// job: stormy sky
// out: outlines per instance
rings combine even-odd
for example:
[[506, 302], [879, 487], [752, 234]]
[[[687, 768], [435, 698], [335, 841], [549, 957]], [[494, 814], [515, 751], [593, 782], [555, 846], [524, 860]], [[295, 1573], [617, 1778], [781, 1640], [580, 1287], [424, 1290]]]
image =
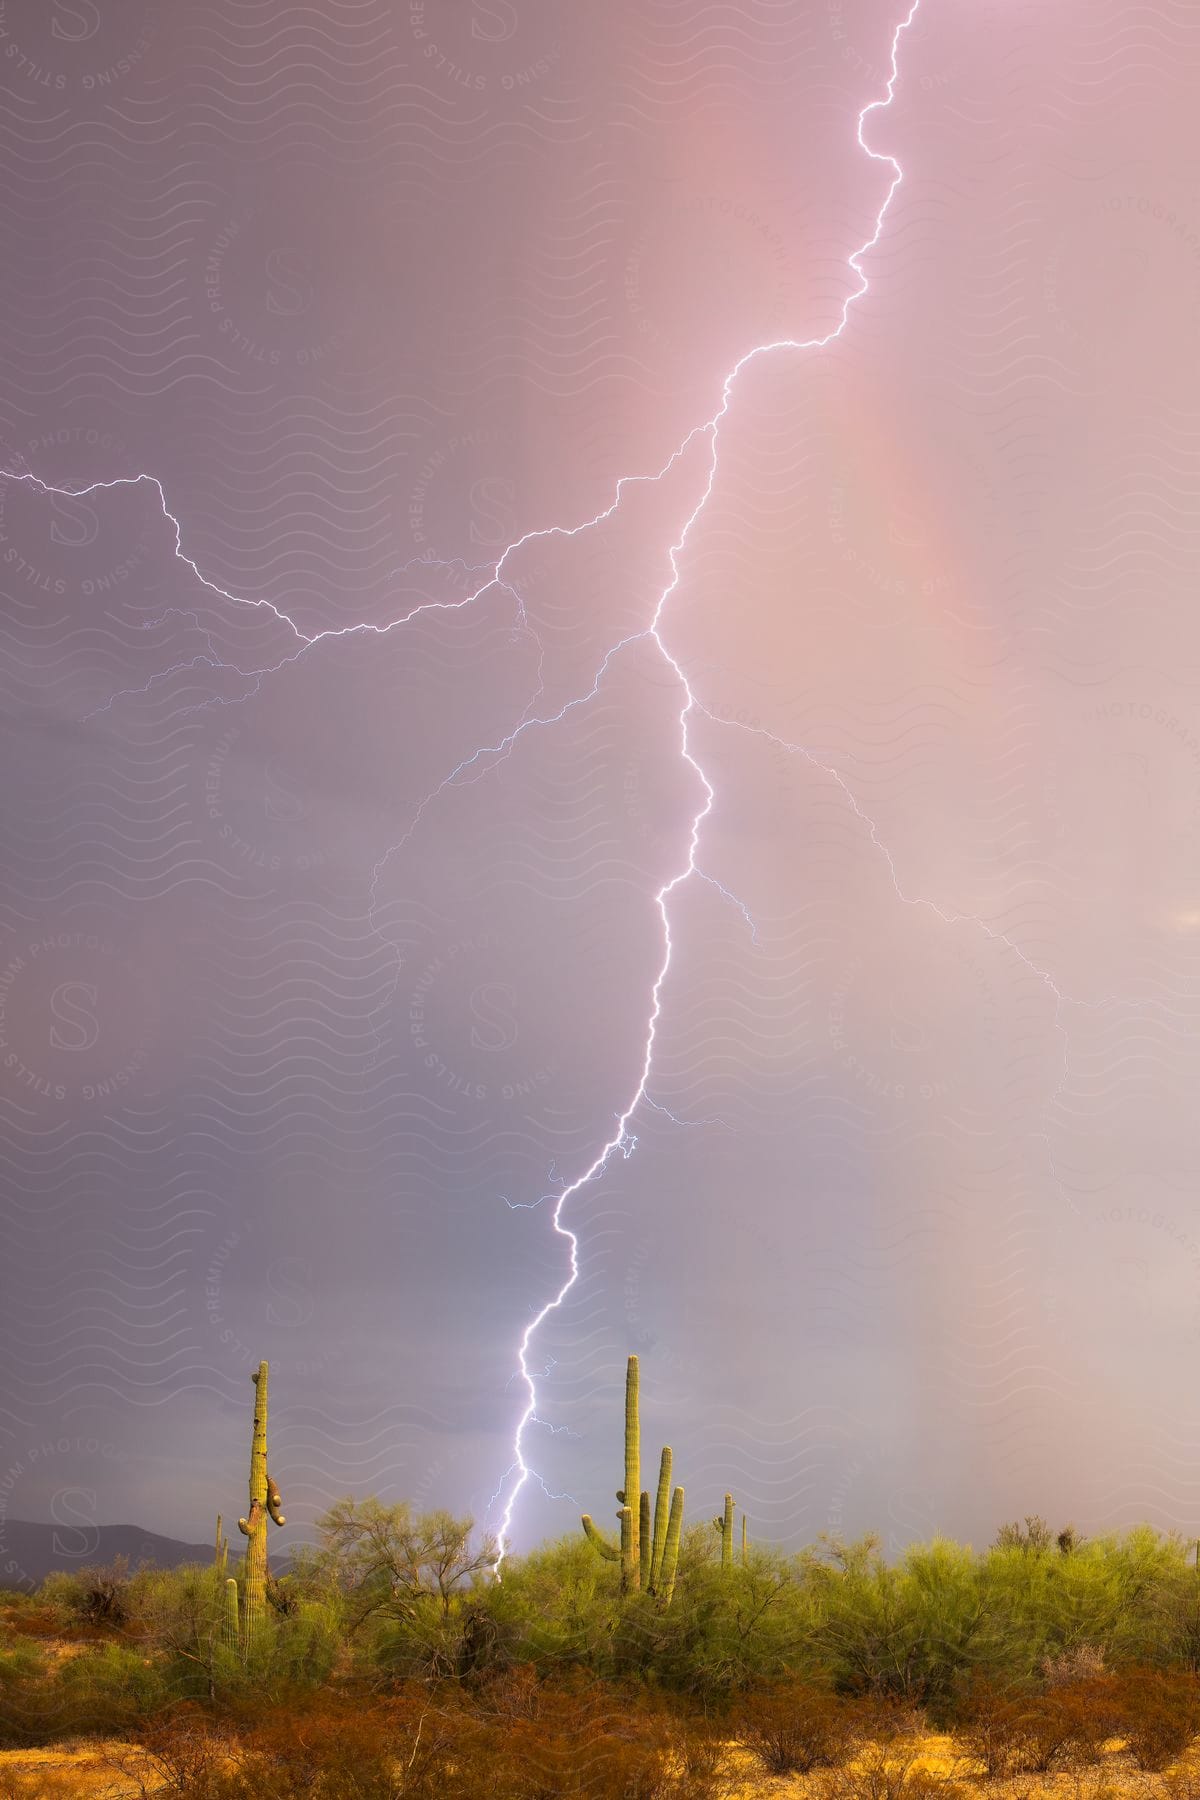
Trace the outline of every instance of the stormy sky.
[[1199, 232], [1195, 108], [1200, 22], [1188, 0], [925, 0], [900, 42], [896, 98], [865, 130], [905, 171], [841, 338], [752, 360], [711, 435], [726, 373], [755, 345], [834, 332], [892, 172], [855, 142], [858, 113], [886, 90], [893, 0], [328, 0], [0, 1], [0, 573], [5, 747], [0, 982], [4, 1277], [0, 1545], [8, 1518], [54, 1519], [82, 1556], [89, 1523], [127, 1521], [194, 1539], [245, 1504], [252, 1365], [272, 1361], [272, 1461], [295, 1539], [345, 1491], [454, 1506], [495, 1523], [511, 1486], [517, 1340], [569, 1270], [551, 1209], [595, 1159], [638, 1089], [664, 939], [656, 895], [688, 866], [691, 825], [712, 792], [690, 877], [668, 895], [672, 943], [645, 1092], [620, 1153], [566, 1205], [581, 1274], [529, 1348], [539, 1387], [515, 1546], [615, 1508], [624, 1357], [641, 1355], [646, 1460], [669, 1440], [694, 1518], [732, 1490], [755, 1536], [789, 1545], [874, 1527], [890, 1550], [938, 1529], [985, 1542], [1001, 1520], [1033, 1509], [1091, 1532], [1143, 1519], [1195, 1531], [1200, 1504], [1197, 1018], [1200, 1013]]

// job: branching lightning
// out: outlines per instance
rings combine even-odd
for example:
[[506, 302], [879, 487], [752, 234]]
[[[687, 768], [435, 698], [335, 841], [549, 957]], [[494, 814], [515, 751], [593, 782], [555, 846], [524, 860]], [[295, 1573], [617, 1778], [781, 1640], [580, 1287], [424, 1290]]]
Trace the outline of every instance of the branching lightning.
[[857, 118], [857, 144], [870, 159], [887, 165], [892, 173], [870, 236], [847, 260], [859, 283], [843, 302], [837, 325], [824, 336], [806, 340], [785, 339], [756, 346], [739, 359], [724, 379], [716, 413], [688, 434], [656, 474], [619, 477], [610, 506], [576, 526], [530, 530], [507, 546], [490, 569], [419, 561], [415, 567], [452, 567], [469, 576], [484, 575], [482, 583], [460, 599], [423, 601], [384, 624], [364, 622], [308, 633], [271, 600], [238, 596], [208, 579], [183, 549], [181, 523], [170, 511], [159, 479], [145, 472], [74, 488], [53, 487], [30, 471], [0, 471], [0, 477], [71, 498], [144, 483], [154, 489], [174, 536], [174, 554], [208, 593], [224, 601], [269, 612], [293, 637], [294, 646], [274, 664], [248, 670], [223, 660], [196, 614], [173, 607], [146, 627], [174, 616], [188, 620], [200, 633], [206, 651], [154, 674], [142, 687], [121, 690], [87, 717], [108, 711], [120, 700], [144, 694], [180, 670], [205, 667], [251, 683], [237, 699], [213, 698], [204, 705], [237, 705], [258, 693], [263, 679], [284, 669], [320, 646], [364, 635], [386, 636], [428, 613], [459, 611], [497, 592], [516, 602], [517, 629], [530, 630], [520, 594], [505, 578], [505, 569], [526, 545], [543, 538], [572, 538], [600, 526], [618, 511], [627, 486], [659, 483], [695, 444], [707, 444], [707, 463], [700, 496], [666, 554], [670, 572], [647, 627], [622, 638], [606, 651], [589, 689], [542, 716], [531, 713], [542, 690], [540, 661], [536, 690], [518, 723], [495, 744], [481, 746], [462, 761], [419, 803], [403, 836], [376, 863], [370, 889], [373, 921], [379, 881], [389, 859], [405, 848], [427, 812], [449, 787], [487, 772], [528, 732], [551, 727], [595, 698], [615, 659], [630, 646], [651, 642], [679, 684], [679, 754], [694, 774], [700, 795], [686, 838], [686, 859], [653, 897], [661, 923], [663, 954], [652, 988], [638, 1075], [626, 1106], [616, 1117], [610, 1136], [580, 1175], [537, 1200], [505, 1202], [516, 1211], [553, 1201], [552, 1226], [568, 1247], [568, 1271], [560, 1287], [528, 1321], [518, 1343], [512, 1377], [525, 1385], [526, 1401], [515, 1428], [512, 1461], [501, 1477], [490, 1505], [503, 1504], [497, 1532], [499, 1548], [493, 1570], [499, 1575], [517, 1501], [530, 1479], [551, 1492], [525, 1458], [526, 1435], [533, 1424], [553, 1432], [564, 1430], [538, 1417], [536, 1371], [528, 1364], [531, 1346], [545, 1320], [561, 1306], [579, 1277], [579, 1238], [563, 1221], [568, 1203], [601, 1175], [615, 1154], [629, 1157], [637, 1145], [631, 1122], [642, 1105], [674, 1118], [647, 1093], [662, 1008], [662, 994], [673, 956], [670, 901], [691, 877], [707, 882], [740, 911], [757, 945], [757, 929], [746, 905], [697, 863], [702, 827], [714, 803], [715, 791], [692, 749], [689, 726], [693, 712], [722, 727], [752, 732], [805, 759], [836, 782], [886, 861], [896, 894], [905, 904], [929, 908], [947, 925], [967, 921], [1010, 948], [1055, 997], [1054, 1022], [1064, 1041], [1064, 1084], [1068, 1071], [1062, 1009], [1073, 1002], [1012, 940], [975, 916], [952, 913], [903, 891], [892, 855], [841, 774], [804, 746], [785, 743], [764, 730], [715, 715], [694, 695], [684, 670], [661, 635], [665, 610], [681, 579], [679, 559], [712, 494], [719, 466], [720, 433], [738, 377], [749, 364], [774, 353], [819, 350], [843, 334], [852, 305], [869, 289], [861, 261], [876, 245], [903, 172], [894, 157], [871, 148], [863, 134], [870, 116], [892, 104], [897, 80], [900, 40], [917, 15], [921, 0], [914, 0], [892, 33], [889, 76], [883, 96], [865, 106]]

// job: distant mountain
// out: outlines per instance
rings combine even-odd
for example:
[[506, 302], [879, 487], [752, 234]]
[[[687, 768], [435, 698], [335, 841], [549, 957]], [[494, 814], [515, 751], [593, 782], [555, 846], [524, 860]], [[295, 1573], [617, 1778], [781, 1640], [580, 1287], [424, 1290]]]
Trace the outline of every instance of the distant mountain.
[[[0, 1589], [19, 1589], [27, 1591], [37, 1587], [48, 1573], [58, 1570], [75, 1571], [91, 1566], [109, 1564], [116, 1556], [128, 1556], [131, 1570], [144, 1562], [160, 1568], [174, 1568], [186, 1563], [212, 1564], [213, 1544], [186, 1543], [132, 1525], [68, 1526], [9, 1519], [0, 1521]], [[230, 1546], [231, 1572], [235, 1572], [242, 1539], [235, 1534]], [[271, 1568], [278, 1573], [287, 1565], [288, 1557], [271, 1557]]]

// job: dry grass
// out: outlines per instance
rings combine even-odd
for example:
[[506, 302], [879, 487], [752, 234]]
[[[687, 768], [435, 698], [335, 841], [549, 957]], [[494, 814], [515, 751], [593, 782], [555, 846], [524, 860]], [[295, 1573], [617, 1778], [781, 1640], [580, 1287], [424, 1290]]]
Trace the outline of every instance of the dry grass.
[[[1042, 1773], [986, 1778], [951, 1734], [925, 1733], [902, 1753], [910, 1775], [917, 1776], [912, 1789], [914, 1800], [932, 1800], [940, 1791], [947, 1800], [1200, 1800], [1200, 1746], [1157, 1776], [1131, 1766], [1122, 1739], [1109, 1740], [1098, 1763]], [[742, 1746], [733, 1746], [730, 1757], [730, 1781], [725, 1791], [726, 1800], [829, 1800], [831, 1787], [838, 1790], [838, 1800], [858, 1800], [873, 1783], [856, 1781], [867, 1763], [878, 1759], [882, 1746], [871, 1746], [839, 1771], [772, 1777], [763, 1775], [755, 1757]]]
[[[91, 1743], [69, 1748], [0, 1751], [0, 1800], [140, 1800], [139, 1786], [116, 1775], [110, 1757], [115, 1745]], [[123, 1752], [136, 1756], [136, 1746], [120, 1745]]]
[[[1099, 1763], [1041, 1774], [983, 1778], [951, 1735], [927, 1733], [905, 1745], [901, 1755], [913, 1800], [965, 1800], [1200, 1800], [1200, 1755], [1195, 1751], [1158, 1776], [1131, 1768], [1119, 1740], [1111, 1741]], [[67, 1748], [0, 1751], [0, 1800], [136, 1800], [155, 1789], [143, 1764], [145, 1787], [135, 1778], [141, 1756], [133, 1743], [90, 1742]], [[869, 1765], [888, 1753], [884, 1746], [870, 1745], [841, 1770], [773, 1777], [763, 1775], [755, 1757], [741, 1745], [731, 1746], [727, 1781], [720, 1786], [724, 1800], [864, 1800], [870, 1786]]]

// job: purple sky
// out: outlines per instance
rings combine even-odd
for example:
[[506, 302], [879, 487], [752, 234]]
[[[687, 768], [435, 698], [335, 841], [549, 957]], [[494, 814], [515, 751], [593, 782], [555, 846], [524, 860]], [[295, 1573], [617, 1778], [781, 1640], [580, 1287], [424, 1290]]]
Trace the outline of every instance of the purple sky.
[[[522, 1405], [515, 1344], [566, 1273], [553, 1198], [590, 1165], [637, 1089], [663, 933], [654, 894], [683, 869], [703, 787], [680, 747], [681, 679], [647, 630], [709, 476], [708, 434], [591, 531], [533, 539], [469, 605], [507, 543], [609, 509], [620, 474], [651, 475], [719, 407], [724, 374], [755, 344], [834, 330], [891, 172], [855, 143], [859, 111], [883, 92], [899, 9], [880, 0], [640, 0], [582, 9], [542, 0], [214, 0], [202, 7], [117, 0], [0, 0], [0, 469], [69, 490], [151, 472], [182, 535], [145, 482], [69, 499], [0, 479], [7, 740], [0, 959], [5, 1275], [0, 1531], [6, 1518], [120, 1521], [200, 1538], [243, 1498], [253, 1363], [271, 1358], [273, 1467], [298, 1532], [349, 1489], [489, 1513]], [[581, 1279], [532, 1344], [541, 1415], [525, 1446], [557, 1501], [530, 1484], [516, 1507], [516, 1546], [610, 1511], [625, 1355], [640, 1352], [648, 1446], [669, 1440], [695, 1517], [730, 1487], [763, 1540], [878, 1528], [889, 1548], [938, 1529], [985, 1541], [1003, 1518], [1036, 1509], [1089, 1532], [1143, 1518], [1194, 1531], [1200, 1502], [1196, 1012], [1200, 1004], [1200, 541], [1188, 521], [1200, 452], [1199, 18], [1185, 0], [1132, 9], [1110, 0], [925, 0], [901, 43], [897, 96], [866, 132], [905, 172], [841, 339], [748, 365], [721, 423], [712, 493], [686, 538], [660, 635], [696, 697], [688, 744], [715, 790], [692, 878], [670, 897], [674, 949], [635, 1147], [571, 1202]]]

